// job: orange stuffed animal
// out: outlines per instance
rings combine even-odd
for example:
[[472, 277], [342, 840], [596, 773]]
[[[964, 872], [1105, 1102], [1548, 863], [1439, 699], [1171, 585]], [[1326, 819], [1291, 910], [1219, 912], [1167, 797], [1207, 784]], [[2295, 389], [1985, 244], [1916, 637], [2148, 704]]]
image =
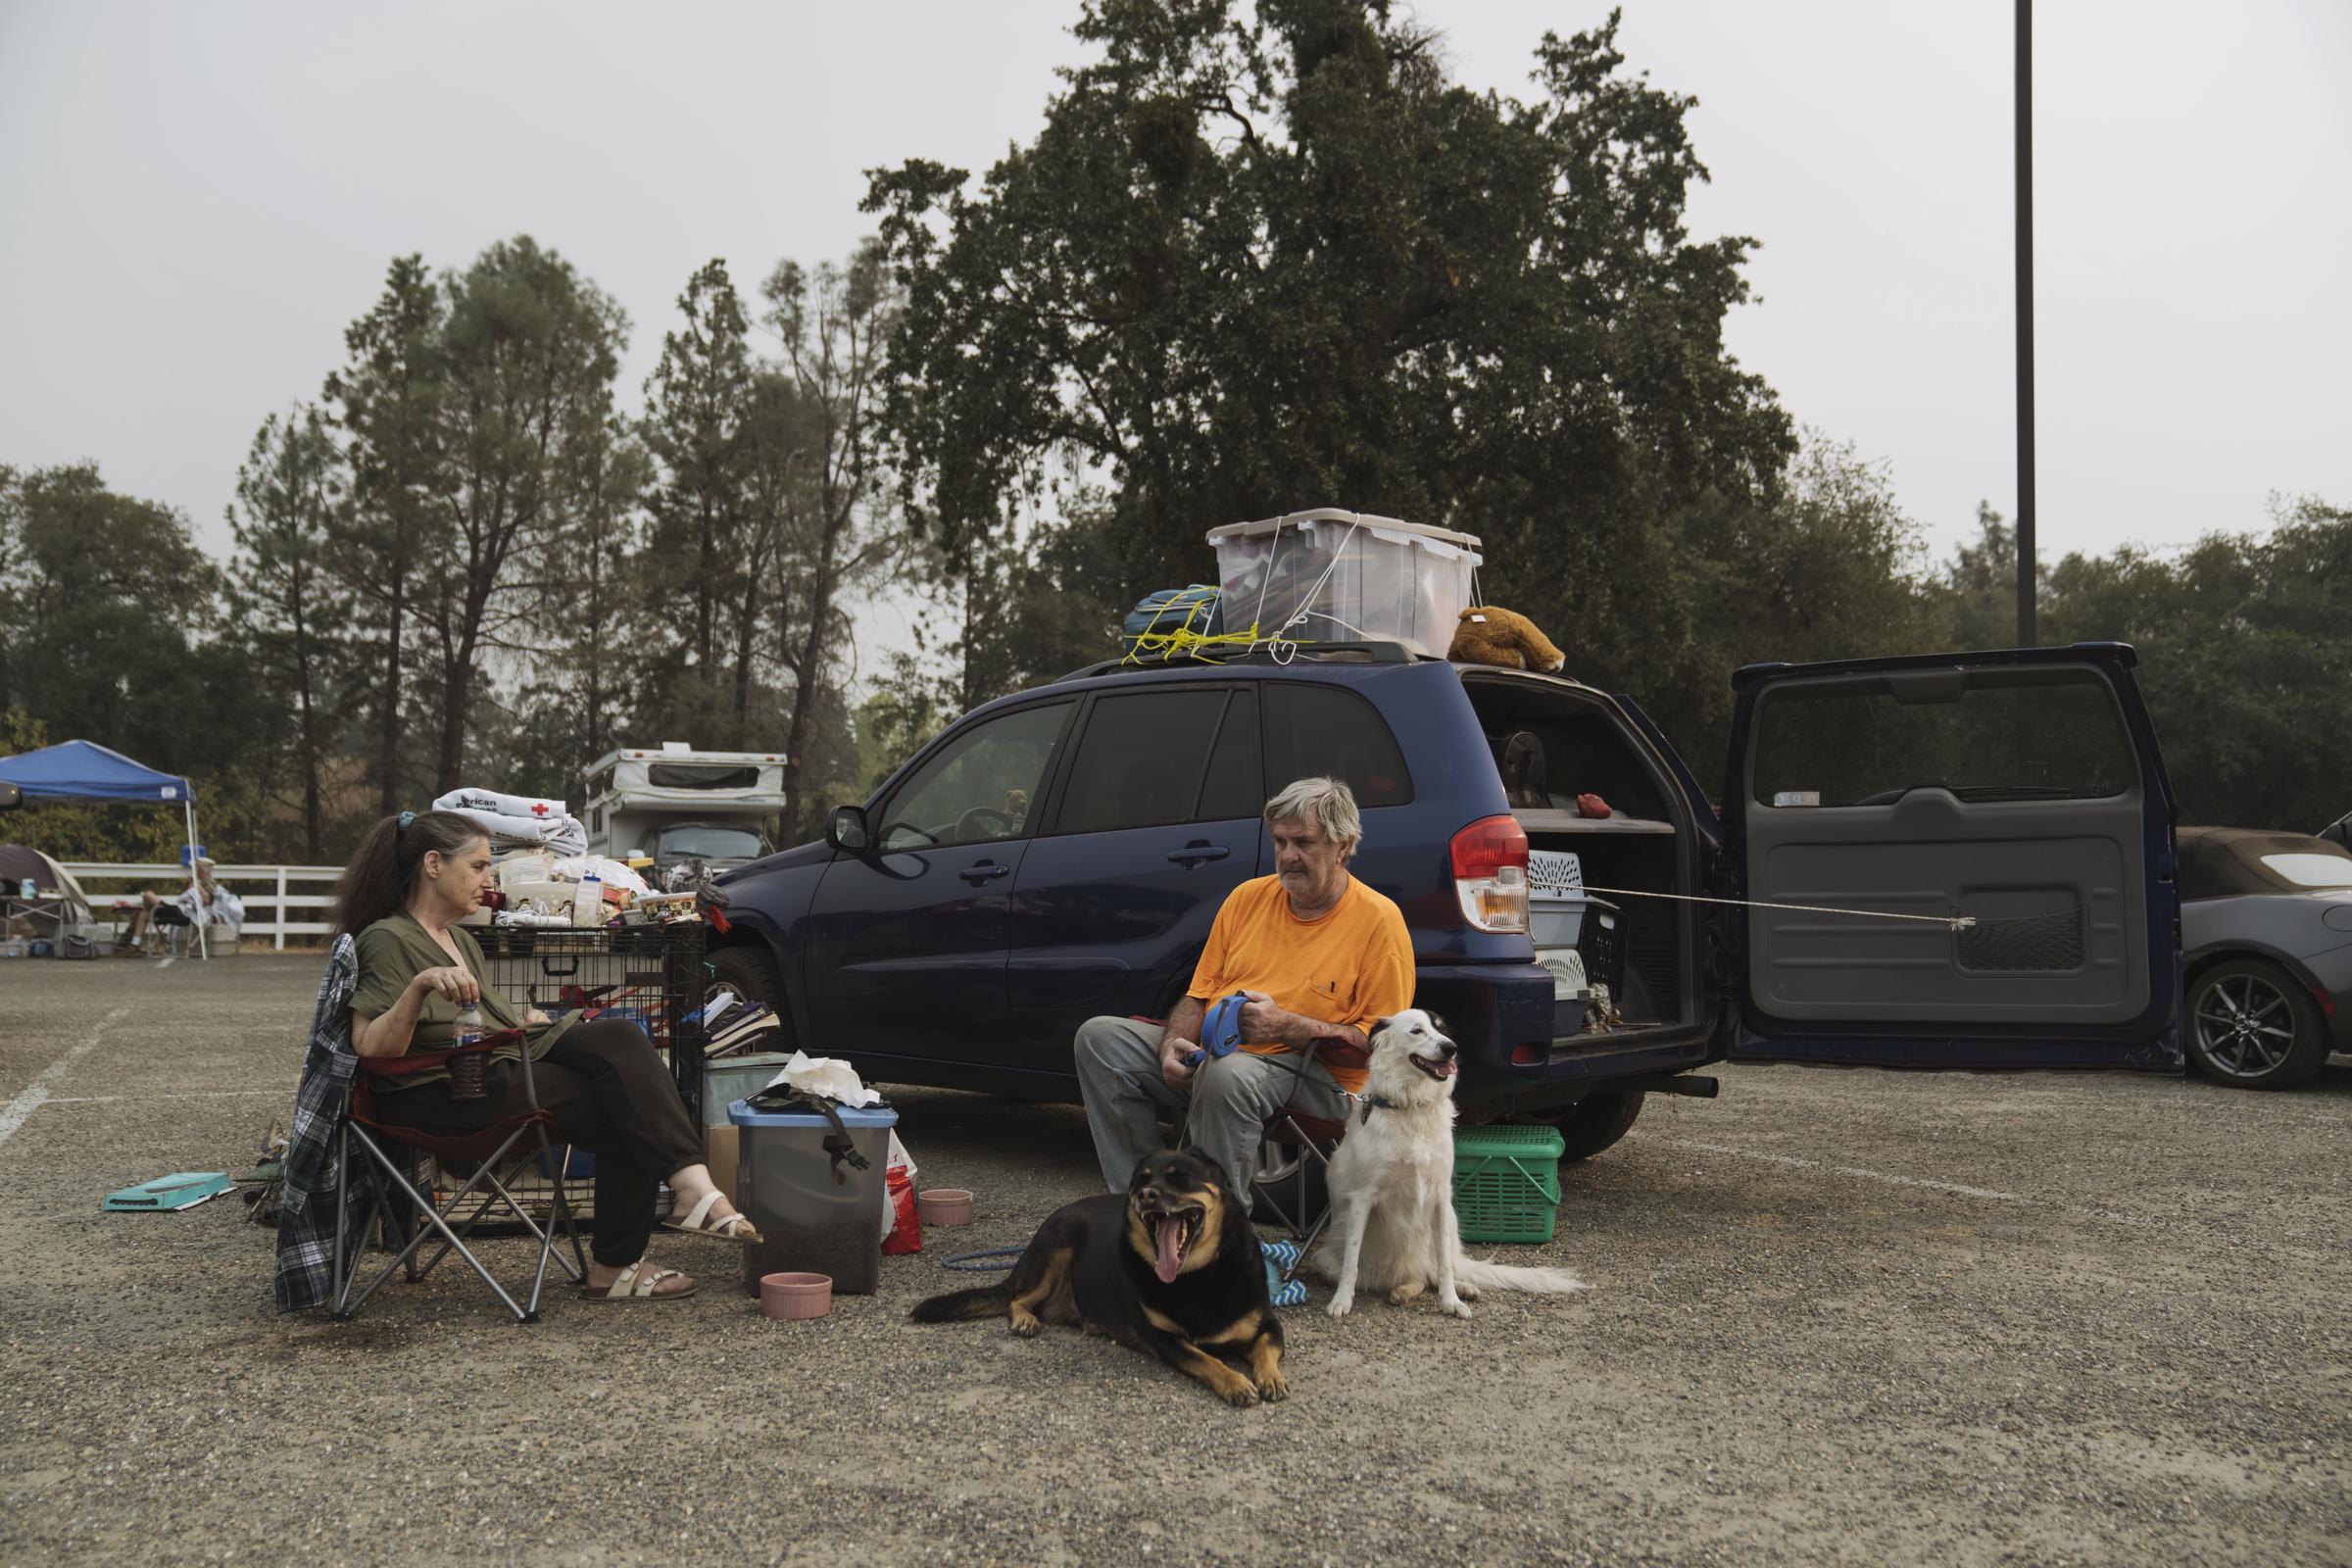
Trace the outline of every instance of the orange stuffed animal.
[[1564, 656], [1529, 618], [1501, 607], [1486, 606], [1463, 610], [1446, 658], [1455, 662], [1556, 672], [1564, 667]]

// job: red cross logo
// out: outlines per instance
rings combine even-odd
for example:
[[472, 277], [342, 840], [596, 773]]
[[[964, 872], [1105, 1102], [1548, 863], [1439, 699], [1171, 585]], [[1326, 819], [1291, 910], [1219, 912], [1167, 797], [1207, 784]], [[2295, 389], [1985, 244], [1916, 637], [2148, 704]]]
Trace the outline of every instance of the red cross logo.
[[549, 813], [550, 808], [543, 802], [533, 804], [531, 810], [534, 816], [543, 817]]

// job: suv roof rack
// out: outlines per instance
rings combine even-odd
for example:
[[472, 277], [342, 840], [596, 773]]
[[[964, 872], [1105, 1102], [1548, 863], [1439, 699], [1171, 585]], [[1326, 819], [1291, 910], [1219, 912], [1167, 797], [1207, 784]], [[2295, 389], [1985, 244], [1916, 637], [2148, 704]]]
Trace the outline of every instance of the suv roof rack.
[[1219, 654], [1189, 652], [1167, 655], [1131, 656], [1101, 662], [1064, 674], [1056, 683], [1114, 673], [1122, 670], [1243, 664], [1288, 663], [1298, 661], [1360, 663], [1408, 663], [1425, 657], [1401, 642], [1379, 640], [1281, 644], [1291, 652], [1277, 660], [1271, 641]]

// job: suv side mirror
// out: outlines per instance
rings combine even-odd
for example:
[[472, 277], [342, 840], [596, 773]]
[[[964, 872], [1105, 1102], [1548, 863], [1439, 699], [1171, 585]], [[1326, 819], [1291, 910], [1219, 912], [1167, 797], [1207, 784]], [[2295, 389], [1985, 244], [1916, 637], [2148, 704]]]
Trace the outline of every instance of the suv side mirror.
[[858, 806], [838, 806], [829, 812], [826, 831], [827, 842], [835, 849], [855, 854], [864, 854], [871, 846], [871, 836], [862, 808]]

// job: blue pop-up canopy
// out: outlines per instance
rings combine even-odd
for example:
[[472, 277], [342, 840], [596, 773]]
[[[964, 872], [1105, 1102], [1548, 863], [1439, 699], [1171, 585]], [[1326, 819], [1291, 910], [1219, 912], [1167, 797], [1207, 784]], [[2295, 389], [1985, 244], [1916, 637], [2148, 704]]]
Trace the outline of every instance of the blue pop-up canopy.
[[[159, 772], [104, 746], [83, 740], [72, 740], [31, 752], [0, 759], [0, 781], [15, 782], [25, 799], [65, 799], [122, 803], [178, 804], [183, 809], [188, 845], [186, 856], [191, 864], [198, 851], [193, 812], [194, 790], [187, 778]], [[202, 927], [197, 932], [200, 953], [210, 957]]]
[[191, 803], [196, 795], [187, 778], [158, 772], [111, 749], [83, 740], [73, 740], [27, 753], [0, 759], [0, 779], [17, 783], [25, 798], [76, 799], [121, 802]]

